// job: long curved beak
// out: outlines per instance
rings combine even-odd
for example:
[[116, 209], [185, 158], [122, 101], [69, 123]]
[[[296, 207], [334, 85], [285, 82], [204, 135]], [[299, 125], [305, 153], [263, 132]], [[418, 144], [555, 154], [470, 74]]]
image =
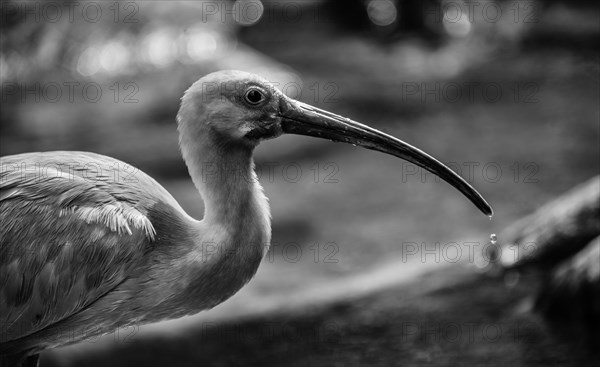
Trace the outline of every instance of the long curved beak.
[[285, 97], [281, 99], [280, 106], [281, 126], [283, 133], [310, 136], [358, 145], [373, 150], [396, 156], [421, 167], [438, 176], [457, 189], [485, 214], [491, 217], [493, 213], [492, 208], [481, 195], [468, 183], [461, 177], [449, 168], [428, 154], [394, 137], [365, 125], [321, 109]]

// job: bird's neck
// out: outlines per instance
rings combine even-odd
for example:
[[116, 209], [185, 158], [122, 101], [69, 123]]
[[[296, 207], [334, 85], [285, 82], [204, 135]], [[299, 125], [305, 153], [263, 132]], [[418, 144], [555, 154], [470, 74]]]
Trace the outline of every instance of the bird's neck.
[[[211, 308], [229, 298], [254, 276], [268, 248], [271, 232], [268, 202], [254, 173], [251, 148], [220, 144], [218, 139], [213, 139], [205, 134], [194, 135], [180, 126], [180, 147], [191, 176], [204, 201], [205, 214], [201, 222], [183, 214], [167, 205], [162, 215], [175, 216], [175, 220], [157, 220], [158, 245], [159, 251], [153, 251], [154, 257], [131, 287], [144, 293], [137, 299], [153, 301], [133, 304], [136, 308], [148, 310], [141, 322], [152, 322], [196, 313]], [[159, 284], [154, 279], [162, 279]]]
[[[204, 201], [204, 210], [203, 227], [221, 228], [230, 236], [238, 237], [243, 236], [245, 241], [254, 240], [270, 240], [270, 215], [268, 201], [264, 195], [254, 170], [254, 164], [252, 158], [252, 148], [244, 145], [222, 143], [218, 136], [212, 136], [206, 133], [205, 139], [202, 143], [186, 141], [185, 134], [181, 140], [182, 154], [187, 165], [192, 179]], [[243, 244], [234, 244], [240, 246]]]
[[190, 299], [194, 299], [198, 310], [212, 307], [226, 299], [247, 283], [255, 273], [268, 247], [271, 236], [270, 214], [267, 200], [255, 175], [251, 147], [224, 144], [220, 143], [218, 137], [203, 135], [204, 141], [192, 141], [183, 134], [180, 143], [183, 156], [195, 185], [203, 198], [205, 206], [204, 219], [195, 225], [196, 234], [193, 238], [194, 244], [184, 261], [187, 274], [178, 281], [189, 286], [183, 293]]

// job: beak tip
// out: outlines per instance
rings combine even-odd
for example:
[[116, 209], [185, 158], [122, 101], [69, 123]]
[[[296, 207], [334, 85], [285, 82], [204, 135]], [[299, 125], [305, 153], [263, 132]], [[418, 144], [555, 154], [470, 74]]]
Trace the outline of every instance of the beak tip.
[[487, 215], [489, 218], [491, 220], [494, 214], [492, 207], [488, 204], [486, 202], [484, 208], [481, 209], [483, 213]]

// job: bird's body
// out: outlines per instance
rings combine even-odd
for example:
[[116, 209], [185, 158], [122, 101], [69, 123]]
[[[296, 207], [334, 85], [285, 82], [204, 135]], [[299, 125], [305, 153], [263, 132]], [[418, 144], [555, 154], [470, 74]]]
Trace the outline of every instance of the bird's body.
[[137, 325], [192, 314], [213, 307], [231, 296], [251, 279], [268, 247], [271, 234], [269, 207], [255, 174], [252, 158], [253, 149], [261, 140], [274, 138], [284, 133], [307, 135], [356, 144], [406, 159], [437, 174], [462, 192], [486, 214], [491, 215], [491, 208], [475, 190], [451, 170], [423, 152], [397, 139], [361, 124], [287, 98], [261, 78], [243, 72], [225, 71], [208, 75], [196, 82], [185, 94], [177, 117], [181, 151], [192, 178], [203, 199], [205, 211], [202, 221], [191, 218], [165, 189], [149, 176], [118, 160], [93, 153], [77, 152], [49, 152], [20, 154], [1, 158], [0, 189], [0, 320], [1, 326], [0, 354], [15, 363], [23, 363], [23, 358], [49, 348], [73, 343], [132, 324]]
[[[196, 220], [188, 216], [168, 192], [148, 175], [120, 161], [97, 154], [81, 152], [47, 152], [21, 154], [2, 158], [3, 170], [0, 183], [0, 219], [5, 226], [0, 233], [0, 276], [2, 296], [0, 303], [0, 321], [3, 326], [3, 351], [52, 347], [80, 341], [128, 325], [145, 323], [192, 314], [220, 303], [241, 288], [255, 273], [270, 237], [270, 224], [267, 204], [257, 181], [249, 181], [247, 187], [232, 185], [228, 195], [240, 198], [230, 201], [229, 211], [211, 223]], [[247, 209], [256, 211], [251, 216]]]

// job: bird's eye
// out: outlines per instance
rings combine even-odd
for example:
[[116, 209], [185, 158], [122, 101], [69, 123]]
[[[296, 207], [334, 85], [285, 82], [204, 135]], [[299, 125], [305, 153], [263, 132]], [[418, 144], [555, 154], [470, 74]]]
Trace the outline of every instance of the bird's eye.
[[255, 88], [251, 88], [246, 92], [245, 97], [246, 102], [251, 105], [257, 105], [264, 101], [265, 100], [265, 96], [261, 90]]

